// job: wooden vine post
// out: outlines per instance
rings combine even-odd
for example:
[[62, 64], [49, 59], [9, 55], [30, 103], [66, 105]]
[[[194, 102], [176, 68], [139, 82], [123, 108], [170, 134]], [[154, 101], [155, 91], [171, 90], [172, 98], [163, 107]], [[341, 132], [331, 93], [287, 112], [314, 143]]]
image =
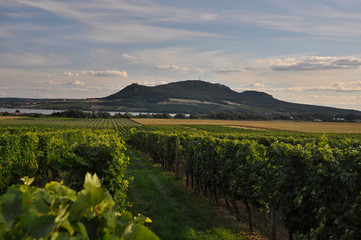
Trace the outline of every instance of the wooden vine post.
[[179, 139], [177, 136], [175, 144], [175, 156], [176, 170], [176, 174], [179, 175]]
[[271, 206], [271, 240], [276, 240], [276, 211], [274, 206]]

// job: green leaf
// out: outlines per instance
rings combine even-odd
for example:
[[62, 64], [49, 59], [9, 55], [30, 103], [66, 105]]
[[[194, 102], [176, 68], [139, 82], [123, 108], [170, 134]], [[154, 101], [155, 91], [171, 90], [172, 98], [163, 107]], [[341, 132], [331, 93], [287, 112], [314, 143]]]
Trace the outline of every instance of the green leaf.
[[81, 157], [77, 156], [75, 156], [74, 159], [76, 162], [84, 166], [89, 167], [90, 167], [90, 165], [86, 160]]
[[63, 222], [63, 221], [67, 220], [68, 217], [70, 213], [68, 211], [68, 206], [64, 206], [66, 207], [60, 207], [58, 211], [58, 215], [56, 216], [55, 221], [57, 223]]
[[70, 188], [63, 185], [57, 182], [53, 181], [45, 185], [45, 189], [51, 193], [56, 197], [62, 197], [59, 199], [67, 199], [73, 202], [76, 200], [76, 192]]
[[159, 238], [152, 232], [149, 229], [142, 225], [135, 225], [131, 226], [131, 231], [128, 231], [128, 233], [124, 235], [124, 239], [127, 240], [136, 240], [140, 239], [153, 240], [159, 240]]
[[69, 238], [69, 234], [65, 232], [56, 232], [51, 236], [51, 240], [68, 240]]
[[69, 220], [67, 219], [63, 221], [60, 226], [67, 230], [71, 236], [72, 235], [73, 235], [75, 231], [74, 230], [74, 229], [71, 224]]
[[30, 178], [26, 176], [20, 179], [25, 183], [23, 184], [30, 186], [33, 182], [35, 179], [36, 178]]
[[[78, 218], [88, 211], [91, 207], [94, 207], [101, 202], [106, 199], [106, 195], [103, 189], [97, 188], [92, 188], [88, 190], [82, 190], [80, 193], [79, 191], [77, 199], [72, 205], [70, 210], [72, 215], [76, 218]], [[89, 213], [87, 215], [90, 217]]]
[[18, 186], [14, 186], [9, 188], [7, 192], [2, 196], [1, 197], [1, 208], [5, 219], [8, 223], [8, 226], [5, 228], [11, 227], [13, 223], [14, 224], [16, 216], [20, 216], [22, 212], [21, 210], [23, 201], [22, 198], [22, 192], [20, 191]]
[[49, 238], [53, 229], [56, 225], [54, 223], [55, 216], [47, 215], [40, 215], [39, 217], [39, 214], [35, 209], [31, 208], [22, 216], [20, 223], [20, 226], [28, 232], [32, 236], [36, 238]]
[[96, 172], [94, 175], [89, 174], [91, 173], [86, 173], [84, 185], [84, 189], [88, 190], [93, 187], [98, 188], [102, 187], [101, 186], [101, 184], [99, 179], [97, 175], [96, 176]]
[[78, 222], [77, 224], [79, 228], [81, 235], [87, 236], [86, 228], [85, 227], [83, 223], [82, 222]]
[[121, 213], [119, 217], [120, 221], [125, 221], [123, 222], [130, 221], [133, 219], [133, 216], [131, 212], [127, 211], [126, 211], [122, 213]]

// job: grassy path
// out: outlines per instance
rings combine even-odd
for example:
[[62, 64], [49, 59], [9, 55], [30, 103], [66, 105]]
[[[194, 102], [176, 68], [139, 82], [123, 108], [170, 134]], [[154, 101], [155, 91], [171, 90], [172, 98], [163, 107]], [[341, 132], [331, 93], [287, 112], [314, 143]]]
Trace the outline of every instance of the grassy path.
[[209, 202], [195, 194], [191, 190], [184, 186], [174, 178], [167, 176], [159, 167], [153, 166], [152, 162], [144, 157], [141, 153], [133, 150], [128, 150], [128, 153], [131, 158], [131, 162], [127, 174], [128, 176], [134, 176], [134, 180], [129, 188], [128, 194], [130, 202], [134, 202], [133, 206], [129, 210], [136, 214], [140, 213], [151, 218], [153, 222], [147, 226], [158, 235], [162, 239], [247, 239], [243, 235], [240, 227], [232, 220], [222, 217]]

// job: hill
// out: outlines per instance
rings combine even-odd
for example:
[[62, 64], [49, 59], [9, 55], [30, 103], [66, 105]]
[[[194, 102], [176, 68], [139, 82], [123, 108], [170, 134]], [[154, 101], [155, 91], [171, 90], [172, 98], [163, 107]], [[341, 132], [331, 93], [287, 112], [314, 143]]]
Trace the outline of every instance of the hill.
[[225, 85], [211, 83], [198, 80], [187, 80], [152, 87], [140, 85], [135, 83], [128, 86], [118, 92], [103, 98], [91, 99], [14, 99], [15, 98], [0, 99], [0, 107], [32, 108], [49, 109], [79, 109], [93, 111], [120, 111], [124, 112], [177, 113], [200, 113], [205, 114], [213, 112], [234, 112], [251, 114], [274, 115], [310, 115], [314, 116], [323, 115], [328, 117], [354, 115], [361, 117], [360, 111], [310, 105], [290, 103], [276, 99], [267, 93], [254, 91], [235, 92]]
[[313, 115], [317, 114], [330, 116], [337, 115], [348, 115], [350, 114], [361, 115], [361, 111], [349, 110], [302, 104], [298, 104], [277, 100], [267, 93], [254, 91], [235, 92], [228, 87], [220, 84], [214, 84], [197, 80], [188, 80], [151, 87], [134, 84], [130, 85], [118, 92], [102, 99], [104, 101], [102, 105], [122, 106], [130, 109], [133, 111], [156, 112], [180, 112], [187, 113], [196, 112], [200, 113], [221, 112], [228, 112], [230, 111], [256, 114], [271, 114], [292, 115], [296, 114], [305, 115]]

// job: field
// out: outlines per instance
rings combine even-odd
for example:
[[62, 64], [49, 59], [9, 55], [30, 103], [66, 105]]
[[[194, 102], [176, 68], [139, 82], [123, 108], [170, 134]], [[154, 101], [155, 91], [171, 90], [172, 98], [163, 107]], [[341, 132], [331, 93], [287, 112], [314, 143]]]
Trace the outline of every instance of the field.
[[[163, 239], [247, 239], [247, 232], [255, 231], [269, 238], [276, 232], [284, 240], [288, 235], [308, 239], [358, 239], [361, 234], [361, 174], [361, 123], [333, 123], [277, 121], [245, 121], [154, 119], [123, 119], [19, 118], [3, 118], [0, 122], [0, 192], [4, 193], [9, 186], [18, 182], [22, 176], [35, 177], [38, 187], [51, 180], [60, 180], [65, 176], [66, 183], [80, 185], [85, 172], [97, 173], [121, 210], [127, 210], [136, 215], [140, 212], [150, 217], [154, 222], [148, 227]], [[0, 201], [0, 237], [4, 227]], [[214, 213], [215, 205], [223, 207], [220, 212]], [[18, 231], [14, 228], [12, 234], [16, 235]], [[135, 178], [131, 184], [127, 180]]]
[[98, 128], [123, 128], [139, 126], [143, 125], [147, 126], [151, 125], [156, 126], [168, 126], [174, 128], [192, 125], [205, 125], [224, 126], [236, 128], [259, 130], [274, 130], [309, 133], [346, 133], [361, 134], [361, 123], [328, 122], [305, 122], [283, 121], [243, 121], [221, 120], [188, 119], [146, 119], [140, 118], [126, 119], [122, 118], [118, 119], [83, 119], [61, 118], [35, 118], [13, 117], [0, 117], [0, 126], [14, 126], [18, 125], [29, 126], [57, 126], [67, 128], [71, 127]]
[[243, 121], [221, 120], [214, 120], [192, 119], [132, 119], [135, 121], [143, 125], [215, 125], [235, 127], [240, 128], [263, 129], [289, 131], [299, 132], [318, 133], [361, 133], [361, 123], [328, 122], [304, 122], [282, 121]]
[[13, 116], [0, 116], [0, 120], [8, 120], [20, 118], [21, 117]]
[[2, 117], [0, 120], [0, 126], [35, 126], [44, 128], [45, 127], [51, 127], [74, 128], [86, 128], [99, 129], [103, 128], [118, 129], [124, 129], [132, 127], [139, 126], [140, 124], [130, 119], [124, 118], [110, 118], [106, 119], [102, 118], [96, 119], [85, 119], [63, 118], [32, 118], [10, 117]]

